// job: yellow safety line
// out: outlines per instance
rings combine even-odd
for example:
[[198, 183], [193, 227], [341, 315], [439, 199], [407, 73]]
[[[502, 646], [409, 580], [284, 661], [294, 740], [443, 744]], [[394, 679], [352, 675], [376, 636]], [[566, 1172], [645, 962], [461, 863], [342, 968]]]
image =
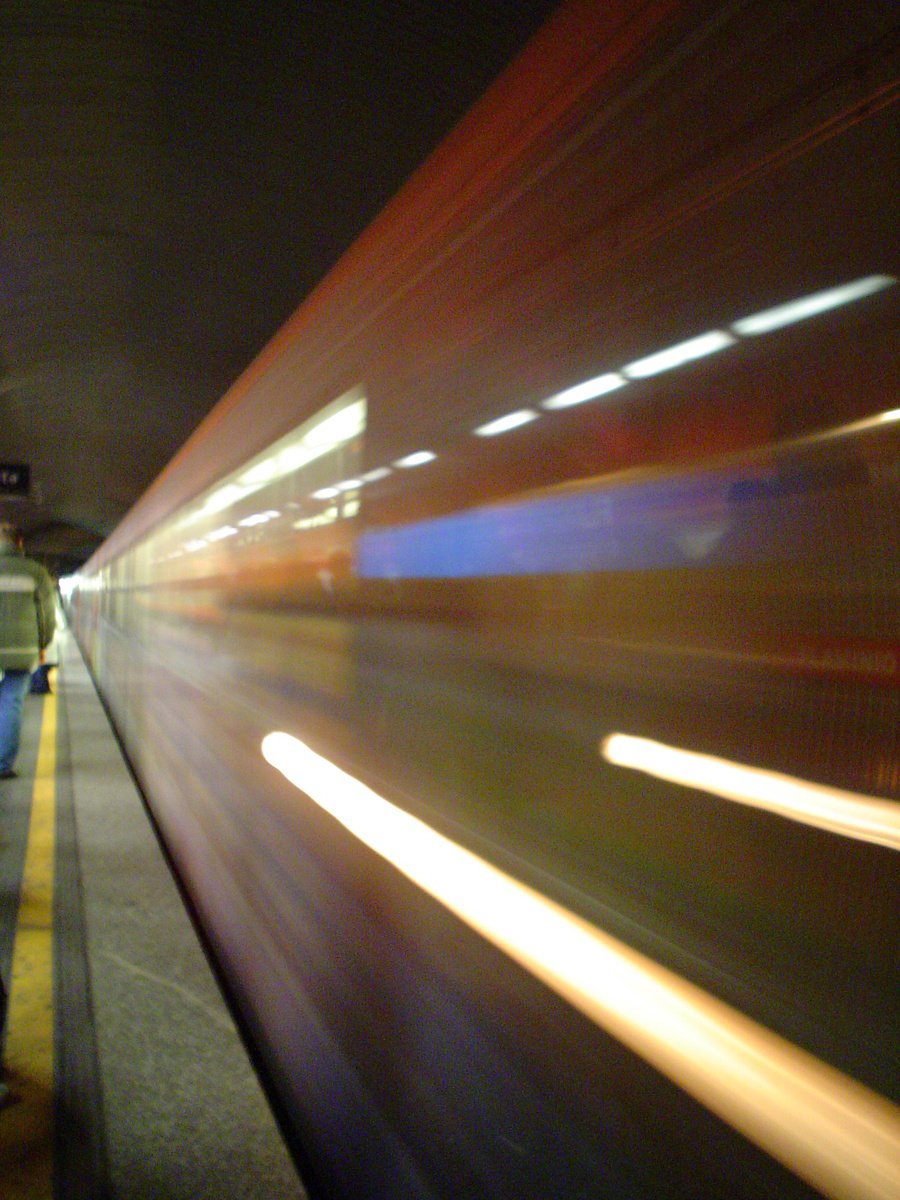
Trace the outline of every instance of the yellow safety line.
[[0, 1111], [0, 1189], [5, 1200], [52, 1200], [54, 1052], [53, 977], [53, 901], [55, 830], [56, 696], [45, 695], [20, 902], [13, 952], [4, 1067], [13, 1102]]

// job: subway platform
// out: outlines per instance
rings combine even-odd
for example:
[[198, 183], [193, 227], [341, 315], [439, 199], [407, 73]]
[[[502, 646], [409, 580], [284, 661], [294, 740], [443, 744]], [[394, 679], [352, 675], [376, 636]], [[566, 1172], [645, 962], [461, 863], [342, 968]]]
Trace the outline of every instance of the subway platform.
[[51, 696], [28, 695], [17, 779], [0, 782], [0, 968], [9, 996], [3, 1060], [10, 1098], [0, 1112], [0, 1195], [6, 1200], [236, 1200], [298, 1198], [305, 1195], [249, 1060], [224, 1002], [73, 637], [64, 631]]

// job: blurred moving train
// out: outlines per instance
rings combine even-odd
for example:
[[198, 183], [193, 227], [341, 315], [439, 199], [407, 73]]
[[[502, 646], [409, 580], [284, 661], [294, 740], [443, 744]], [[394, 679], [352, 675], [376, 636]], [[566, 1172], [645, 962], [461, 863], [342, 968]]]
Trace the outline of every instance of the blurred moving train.
[[466, 1199], [896, 1197], [898, 1185], [897, 1022], [900, 412], [897, 406], [897, 9], [874, 0], [819, 4], [575, 2], [563, 7], [251, 365], [73, 585], [72, 619], [312, 1196]]

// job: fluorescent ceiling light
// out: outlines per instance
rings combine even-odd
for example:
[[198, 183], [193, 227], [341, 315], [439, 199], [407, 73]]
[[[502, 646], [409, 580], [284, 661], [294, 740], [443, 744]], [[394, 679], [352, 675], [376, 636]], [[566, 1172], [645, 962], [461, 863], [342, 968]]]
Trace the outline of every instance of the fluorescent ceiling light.
[[501, 434], [529, 423], [540, 415], [532, 410], [522, 409], [508, 414], [476, 428], [473, 432], [478, 436], [489, 437]]
[[321, 488], [311, 494], [311, 498], [323, 500], [332, 499], [339, 495], [339, 489], [333, 486]]
[[897, 1121], [893, 1104], [801, 1049], [428, 826], [292, 736], [274, 731], [261, 742], [264, 758], [345, 829], [563, 999], [817, 1189], [830, 1195], [858, 1198], [895, 1195], [898, 1176], [896, 1153]]
[[776, 772], [748, 766], [705, 754], [683, 750], [644, 738], [615, 733], [605, 739], [600, 746], [601, 756], [612, 764], [637, 770], [683, 786], [695, 788], [734, 802], [769, 811], [792, 820], [847, 837], [900, 850], [900, 806], [893, 802], [807, 781]]
[[376, 482], [387, 477], [393, 473], [389, 467], [380, 467], [371, 470], [363, 474], [360, 479], [367, 483]]
[[648, 356], [632, 363], [622, 369], [622, 373], [630, 379], [646, 378], [678, 367], [687, 363], [710, 355], [735, 344], [736, 340], [733, 336], [723, 331], [711, 331]]
[[627, 381], [618, 373], [610, 372], [589, 380], [558, 393], [541, 402], [542, 407], [549, 410], [561, 409], [580, 404], [599, 397], [625, 386]]
[[394, 462], [394, 466], [404, 469], [411, 468], [426, 464], [432, 461], [437, 457], [435, 453], [425, 450], [412, 453]]
[[339, 482], [336, 486], [340, 492], [359, 489], [363, 484], [362, 480], [358, 478], [354, 478]]
[[872, 275], [848, 284], [818, 292], [806, 297], [768, 309], [735, 322], [729, 327], [740, 336], [753, 336], [770, 332], [793, 323], [801, 321], [874, 294], [895, 284], [896, 278], [885, 275]]

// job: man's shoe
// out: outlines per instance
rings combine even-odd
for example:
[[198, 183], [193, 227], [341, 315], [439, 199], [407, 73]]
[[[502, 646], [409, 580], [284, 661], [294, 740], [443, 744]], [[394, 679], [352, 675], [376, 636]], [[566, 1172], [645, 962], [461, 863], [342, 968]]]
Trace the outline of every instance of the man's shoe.
[[14, 779], [18, 777], [18, 773], [14, 769], [11, 768], [0, 771], [0, 780]]

